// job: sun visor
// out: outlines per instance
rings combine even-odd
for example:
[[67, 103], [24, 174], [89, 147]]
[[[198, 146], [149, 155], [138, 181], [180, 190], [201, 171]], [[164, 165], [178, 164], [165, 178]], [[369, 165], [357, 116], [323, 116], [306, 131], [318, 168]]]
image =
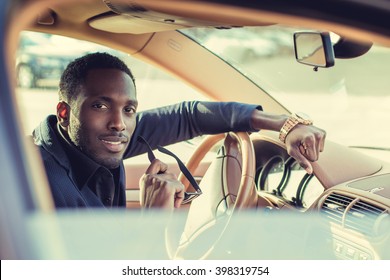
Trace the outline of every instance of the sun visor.
[[89, 21], [89, 25], [94, 28], [100, 30], [116, 33], [142, 34], [146, 33], [164, 31], [173, 30], [186, 27], [181, 25], [176, 24], [174, 25], [161, 22], [152, 21], [139, 18], [132, 16], [111, 14], [95, 18]]
[[128, 4], [120, 3], [110, 0], [104, 0], [105, 4], [112, 12], [95, 17], [89, 21], [89, 25], [94, 28], [100, 30], [117, 33], [121, 33], [140, 34], [154, 32], [173, 30], [198, 26], [223, 26], [223, 24], [198, 20], [194, 20], [178, 16], [166, 14], [149, 10], [137, 4], [129, 2]]

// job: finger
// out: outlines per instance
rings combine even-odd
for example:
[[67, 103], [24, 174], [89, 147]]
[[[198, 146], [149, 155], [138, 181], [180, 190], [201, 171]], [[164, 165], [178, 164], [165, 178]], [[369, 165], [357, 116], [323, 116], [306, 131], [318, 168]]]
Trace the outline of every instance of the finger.
[[304, 151], [303, 152], [301, 151], [302, 154], [309, 160], [313, 162], [314, 161], [318, 160], [318, 141], [315, 140], [317, 140], [313, 135], [306, 137], [302, 140], [302, 144], [300, 144], [304, 147]]
[[307, 159], [312, 162], [317, 160], [318, 159], [318, 155], [317, 150], [315, 146], [316, 145], [310, 146], [307, 144], [305, 144], [304, 152], [302, 153], [305, 157]]
[[324, 147], [324, 131], [319, 129], [316, 130], [318, 131], [314, 131], [312, 136], [309, 138], [304, 140], [307, 141], [307, 145], [312, 145], [313, 149], [312, 149], [313, 154], [311, 154], [315, 157], [311, 158], [315, 161], [317, 161], [319, 157], [319, 153], [322, 152], [322, 151]]
[[145, 174], [160, 174], [166, 172], [168, 168], [168, 165], [164, 163], [157, 159], [155, 159], [149, 166], [145, 172]]
[[313, 172], [313, 168], [310, 162], [311, 161], [309, 161], [304, 157], [302, 157], [297, 160], [301, 167], [305, 169], [304, 170], [309, 174], [312, 174]]
[[306, 148], [303, 144], [299, 146], [299, 151], [300, 149], [301, 154], [305, 154], [306, 152]]
[[298, 163], [301, 167], [305, 169], [305, 170], [308, 174], [312, 174], [313, 173], [313, 169], [311, 164], [308, 159], [304, 156], [305, 151], [302, 145], [295, 149], [292, 149], [289, 153]]
[[174, 206], [175, 208], [179, 208], [181, 205], [184, 198], [184, 193], [185, 195], [184, 189], [184, 185], [180, 183], [179, 182], [178, 187], [176, 190], [174, 201]]
[[324, 150], [325, 141], [325, 131], [321, 130], [320, 130], [314, 134], [314, 139], [313, 139], [315, 147], [315, 156], [314, 160], [316, 161], [319, 159], [320, 153], [321, 152]]
[[321, 151], [321, 143], [320, 139], [316, 138], [315, 141], [316, 139], [315, 143], [316, 155], [316, 160], [315, 158], [316, 162], [319, 158], [319, 154]]
[[145, 183], [147, 179], [146, 176], [148, 175], [143, 174], [145, 175], [142, 175], [139, 181], [140, 191], [139, 195], [140, 203], [141, 207], [145, 207], [145, 187], [144, 189], [145, 184], [144, 181]]
[[144, 174], [140, 179], [139, 183], [140, 187], [140, 203], [142, 207], [147, 207], [149, 202], [150, 202], [153, 191], [153, 185], [157, 184], [156, 183], [156, 179], [152, 176], [154, 175], [147, 174]]
[[320, 142], [319, 140], [320, 144], [320, 147], [319, 148], [321, 153], [322, 151], [323, 153], [325, 144], [326, 132], [324, 131], [322, 131], [322, 137], [320, 137]]
[[324, 151], [324, 145], [325, 147], [324, 141], [322, 138], [319, 143], [319, 151], [322, 152]]

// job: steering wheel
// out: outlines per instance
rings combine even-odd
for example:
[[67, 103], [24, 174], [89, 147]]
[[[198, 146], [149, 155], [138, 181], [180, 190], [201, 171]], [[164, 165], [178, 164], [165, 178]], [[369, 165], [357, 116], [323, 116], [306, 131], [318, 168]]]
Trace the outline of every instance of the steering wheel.
[[[254, 148], [248, 133], [244, 132], [231, 132], [231, 133], [209, 136], [200, 144], [187, 164], [188, 170], [193, 174], [200, 163], [207, 153], [215, 144], [224, 139], [223, 143], [216, 157], [211, 163], [200, 184], [203, 194], [196, 198], [191, 203], [183, 233], [178, 248], [174, 254], [173, 258], [196, 259], [201, 259], [207, 257], [211, 251], [214, 245], [222, 235], [228, 224], [232, 214], [242, 209], [246, 209], [256, 207], [257, 203], [257, 198], [255, 186], [255, 168], [256, 164], [255, 157]], [[178, 178], [185, 186], [187, 192], [190, 188], [189, 183], [181, 173]]]
[[[193, 174], [194, 174], [200, 163], [206, 155], [217, 143], [225, 138], [222, 148], [226, 162], [225, 162], [222, 176], [226, 178], [226, 185], [231, 195], [236, 196], [234, 207], [237, 210], [243, 208], [248, 208], [255, 205], [253, 199], [255, 194], [254, 183], [256, 163], [253, 145], [247, 132], [232, 132], [225, 134], [220, 134], [207, 136], [197, 148], [189, 160], [186, 165], [188, 170]], [[183, 183], [186, 192], [190, 190], [190, 184], [181, 172], [178, 179]]]

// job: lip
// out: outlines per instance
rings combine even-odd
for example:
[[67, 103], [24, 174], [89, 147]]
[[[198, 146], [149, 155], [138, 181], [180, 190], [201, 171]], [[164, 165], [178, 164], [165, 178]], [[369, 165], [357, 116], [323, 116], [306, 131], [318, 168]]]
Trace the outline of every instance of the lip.
[[99, 139], [107, 149], [108, 150], [113, 153], [118, 153], [122, 151], [126, 148], [127, 144], [128, 141], [126, 137], [110, 136], [106, 136], [108, 137], [103, 137], [99, 138]]

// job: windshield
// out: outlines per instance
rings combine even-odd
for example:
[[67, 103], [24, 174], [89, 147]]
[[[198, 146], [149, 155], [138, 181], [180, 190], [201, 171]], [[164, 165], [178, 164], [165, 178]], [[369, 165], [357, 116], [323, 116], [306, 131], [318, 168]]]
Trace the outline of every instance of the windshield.
[[348, 59], [336, 59], [334, 67], [328, 68], [320, 68], [315, 72], [312, 67], [296, 62], [293, 44], [293, 33], [299, 29], [274, 25], [272, 26], [239, 28], [229, 29], [192, 29], [184, 31], [185, 34], [210, 50], [243, 73], [261, 88], [272, 96], [292, 112], [305, 112], [314, 120], [316, 125], [325, 129], [330, 140], [350, 146], [390, 147], [390, 134], [388, 128], [390, 121], [390, 81], [389, 77], [390, 59], [390, 49], [374, 45], [369, 52], [359, 57]]

